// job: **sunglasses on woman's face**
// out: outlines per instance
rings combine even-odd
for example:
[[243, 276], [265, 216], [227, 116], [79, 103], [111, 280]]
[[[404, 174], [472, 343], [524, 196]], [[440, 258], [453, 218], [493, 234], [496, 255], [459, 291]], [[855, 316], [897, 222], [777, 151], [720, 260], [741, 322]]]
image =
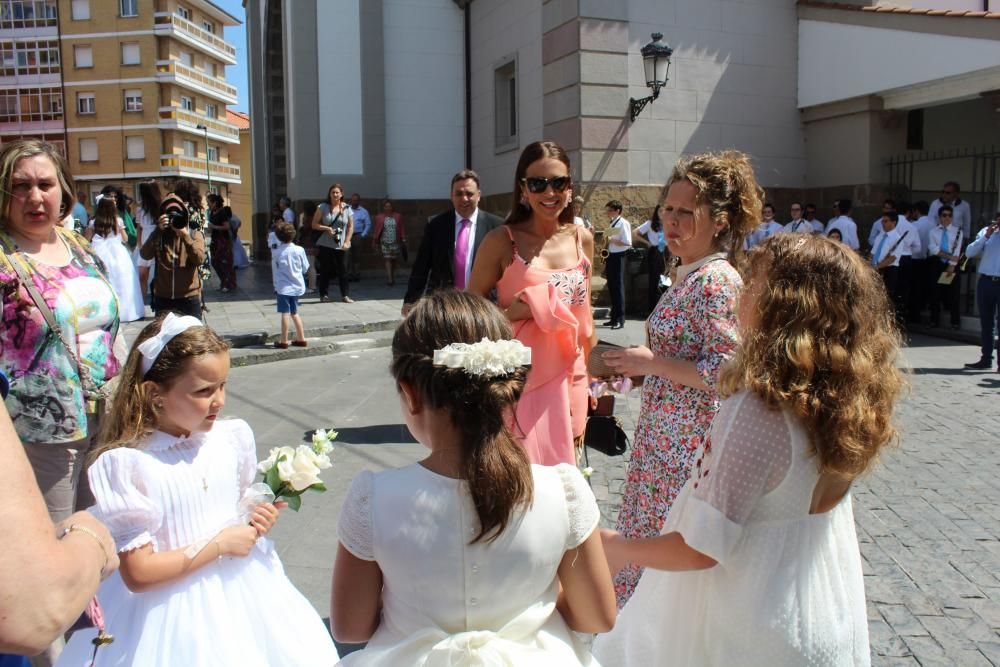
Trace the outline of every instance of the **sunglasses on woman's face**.
[[570, 176], [561, 176], [550, 179], [539, 177], [526, 177], [521, 180], [526, 186], [529, 192], [536, 194], [540, 194], [545, 192], [550, 184], [555, 192], [564, 192], [572, 182]]

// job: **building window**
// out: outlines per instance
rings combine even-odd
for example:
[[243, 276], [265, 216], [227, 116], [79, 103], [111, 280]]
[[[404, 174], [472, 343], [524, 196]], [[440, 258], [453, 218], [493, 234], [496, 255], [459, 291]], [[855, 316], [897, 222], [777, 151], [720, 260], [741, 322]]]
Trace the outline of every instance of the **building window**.
[[137, 0], [120, 0], [120, 16], [125, 17], [134, 17], [138, 16]]
[[140, 47], [138, 42], [126, 42], [121, 44], [122, 60], [122, 65], [137, 65], [141, 63]]
[[180, 107], [185, 110], [193, 112], [195, 108], [192, 98], [185, 96], [180, 96]]
[[71, 9], [71, 16], [73, 20], [86, 20], [90, 19], [90, 4], [89, 0], [72, 0]]
[[219, 162], [219, 148], [210, 146], [207, 153], [209, 161], [214, 162]]
[[0, 29], [31, 29], [46, 26], [56, 26], [58, 13], [56, 0], [5, 0], [0, 7]]
[[218, 118], [218, 108], [216, 104], [205, 104], [205, 116], [209, 118], [216, 119]]
[[922, 150], [924, 147], [924, 109], [914, 109], [907, 112], [906, 125], [907, 150]]
[[126, 136], [126, 158], [130, 160], [145, 160], [144, 137], [143, 136]]
[[193, 58], [191, 53], [182, 51], [179, 54], [179, 61], [184, 65], [191, 67], [193, 63]]
[[82, 92], [77, 94], [77, 113], [82, 115], [85, 114], [95, 114], [96, 112], [95, 93]]
[[182, 146], [183, 148], [183, 155], [189, 157], [197, 157], [197, 150], [196, 143], [192, 140], [183, 140]]
[[175, 12], [176, 15], [182, 19], [190, 21], [191, 17], [191, 13], [190, 10], [182, 6], [178, 6]]
[[79, 140], [80, 162], [94, 162], [98, 161], [98, 147], [97, 140], [93, 138], [82, 138]]
[[215, 34], [215, 27], [214, 23], [207, 21], [202, 21], [202, 28], [207, 32], [211, 34]]
[[124, 111], [129, 112], [137, 112], [142, 111], [143, 107], [142, 100], [142, 93], [141, 89], [126, 89], [124, 92]]
[[17, 76], [61, 73], [58, 40], [26, 41], [6, 41], [0, 42], [0, 76]]
[[76, 68], [93, 68], [93, 54], [92, 47], [88, 45], [74, 45], [74, 64]]
[[205, 60], [202, 68], [204, 73], [211, 77], [216, 77], [216, 64], [208, 60]]
[[495, 150], [504, 151], [516, 148], [518, 144], [517, 126], [517, 90], [516, 59], [511, 59], [495, 69], [494, 79], [495, 123]]

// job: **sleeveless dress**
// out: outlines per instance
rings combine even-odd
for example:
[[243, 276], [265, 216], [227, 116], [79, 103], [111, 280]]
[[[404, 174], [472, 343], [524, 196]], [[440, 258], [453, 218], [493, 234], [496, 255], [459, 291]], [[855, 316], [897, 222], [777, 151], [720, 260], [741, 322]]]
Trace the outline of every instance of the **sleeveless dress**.
[[570, 630], [555, 605], [559, 590], [558, 569], [565, 553], [581, 545], [597, 527], [600, 517], [594, 494], [574, 465], [532, 466], [534, 503], [517, 511], [505, 531], [492, 542], [468, 543], [480, 528], [467, 482], [436, 474], [417, 463], [407, 467], [375, 473], [364, 471], [354, 479], [345, 499], [338, 526], [340, 543], [358, 559], [377, 562], [383, 576], [381, 623], [364, 650], [345, 656], [340, 664], [346, 667], [387, 666], [437, 666], [598, 667], [587, 650]]
[[718, 561], [712, 568], [682, 573], [646, 569], [631, 599], [619, 615], [614, 630], [596, 639], [593, 651], [605, 667], [640, 665], [647, 667], [682, 665], [761, 667], [863, 666], [871, 664], [862, 566], [850, 492], [828, 513], [809, 514], [813, 491], [819, 477], [817, 458], [812, 454], [808, 434], [791, 412], [768, 408], [758, 396], [744, 391], [723, 401], [710, 432], [697, 453], [690, 477], [670, 509], [662, 533], [679, 532], [688, 545]]
[[[338, 661], [336, 649], [320, 616], [287, 578], [272, 542], [263, 537], [246, 557], [222, 557], [172, 582], [141, 593], [130, 592], [117, 572], [101, 584], [97, 594], [104, 611], [107, 630], [116, 640], [98, 651], [96, 665], [159, 667], [330, 667]], [[179, 549], [209, 541], [220, 529], [237, 521], [239, 500], [256, 477], [256, 448], [251, 428], [243, 420], [222, 420], [209, 431], [181, 438], [155, 431], [136, 448], [122, 447], [103, 453], [88, 471], [96, 505], [90, 511], [108, 526], [120, 553], [151, 544], [156, 552]], [[74, 632], [57, 663], [57, 667], [90, 667], [94, 629]]]
[[574, 266], [556, 271], [538, 268], [522, 258], [509, 226], [502, 225], [512, 244], [513, 258], [496, 285], [499, 306], [507, 309], [518, 297], [532, 309], [532, 319], [513, 322], [515, 337], [532, 350], [532, 364], [523, 393], [516, 409], [516, 431], [532, 462], [544, 465], [575, 462], [574, 438], [584, 434], [588, 403], [588, 380], [584, 349], [593, 332], [590, 291], [592, 267], [583, 250], [579, 227], [575, 227], [578, 261]]

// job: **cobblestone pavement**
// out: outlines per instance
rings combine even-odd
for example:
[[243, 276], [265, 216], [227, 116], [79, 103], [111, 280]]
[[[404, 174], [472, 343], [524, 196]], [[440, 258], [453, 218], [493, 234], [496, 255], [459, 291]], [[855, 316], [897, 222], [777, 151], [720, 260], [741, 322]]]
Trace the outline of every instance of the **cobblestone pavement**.
[[[897, 415], [903, 432], [901, 446], [885, 455], [881, 465], [855, 485], [855, 512], [863, 557], [874, 665], [1000, 665], [1000, 415], [996, 409], [1000, 379], [996, 372], [978, 373], [956, 370], [979, 357], [975, 348], [917, 336], [905, 356], [913, 368], [912, 389]], [[227, 413], [248, 419], [256, 432], [259, 454], [278, 444], [296, 442], [311, 429], [334, 426], [342, 432], [334, 466], [325, 476], [330, 492], [308, 497], [299, 515], [286, 511], [274, 534], [289, 575], [324, 616], [328, 613], [329, 580], [336, 547], [336, 516], [350, 480], [359, 470], [403, 465], [418, 459], [424, 450], [406, 434], [388, 371], [388, 353], [385, 349], [237, 369], [232, 372]], [[593, 486], [607, 524], [612, 525], [620, 500], [627, 460], [590, 453]], [[641, 322], [629, 322], [625, 330], [601, 334], [618, 343], [642, 342]], [[638, 392], [619, 402], [619, 415], [630, 434], [638, 411]]]

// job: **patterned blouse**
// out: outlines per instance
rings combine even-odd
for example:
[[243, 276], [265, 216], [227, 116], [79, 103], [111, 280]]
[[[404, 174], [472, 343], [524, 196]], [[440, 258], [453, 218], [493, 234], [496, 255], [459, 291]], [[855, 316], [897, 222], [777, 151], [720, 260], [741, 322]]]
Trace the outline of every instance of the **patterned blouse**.
[[[62, 327], [66, 338], [77, 342], [77, 355], [98, 388], [119, 372], [119, 363], [113, 352], [113, 337], [118, 317], [118, 301], [104, 274], [103, 266], [84, 241], [73, 232], [57, 228], [56, 232], [70, 250], [71, 260], [66, 266], [56, 267], [36, 261], [21, 253], [7, 254], [0, 248], [0, 297], [2, 304], [0, 330], [0, 368], [12, 381], [6, 405], [21, 441], [32, 443], [66, 443], [87, 438], [87, 405], [77, 367], [57, 335], [52, 333], [10, 262], [20, 262]], [[1, 239], [8, 248], [16, 247], [11, 239], [4, 234]]]

